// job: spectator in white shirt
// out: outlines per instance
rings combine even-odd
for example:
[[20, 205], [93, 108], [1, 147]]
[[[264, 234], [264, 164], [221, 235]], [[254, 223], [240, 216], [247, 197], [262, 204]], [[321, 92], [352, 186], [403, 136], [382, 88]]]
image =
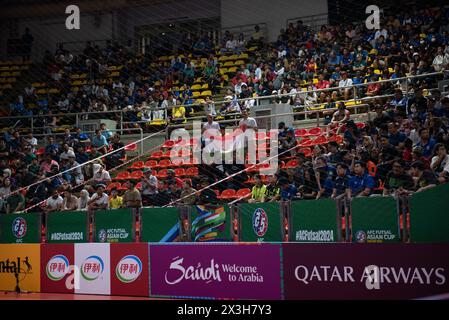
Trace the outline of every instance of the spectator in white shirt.
[[61, 211], [63, 203], [63, 199], [59, 194], [58, 190], [56, 189], [55, 188], [52, 192], [52, 196], [47, 199], [45, 207], [43, 209], [45, 213]]
[[103, 165], [99, 164], [94, 164], [94, 174], [92, 178], [92, 184], [95, 185], [102, 184], [106, 185], [111, 182], [111, 178], [109, 172], [106, 170], [105, 169]]
[[109, 203], [109, 199], [108, 195], [104, 192], [104, 187], [103, 185], [99, 185], [98, 187], [97, 185], [97, 190], [90, 199], [88, 203], [88, 209], [91, 210], [103, 210], [108, 208]]
[[444, 52], [443, 49], [444, 48], [440, 46], [439, 48], [438, 46], [437, 54], [434, 59], [432, 65], [434, 68], [436, 72], [442, 71], [443, 70], [447, 68], [449, 63], [449, 54]]
[[240, 94], [242, 91], [242, 85], [246, 85], [240, 77], [238, 80], [238, 83], [235, 85], [234, 90], [236, 95], [240, 95]]
[[[351, 78], [348, 78], [347, 72], [342, 72], [341, 75], [342, 78], [339, 83], [339, 88], [341, 88], [354, 85]], [[343, 95], [344, 99], [344, 100], [348, 100], [352, 90], [351, 88], [343, 88], [345, 89], [340, 89], [340, 94]]]
[[243, 110], [242, 115], [243, 119], [240, 120], [239, 125], [243, 132], [244, 131], [247, 129], [252, 129], [256, 130], [257, 128], [257, 123], [255, 119], [251, 117], [250, 118], [247, 110]]
[[212, 100], [210, 96], [207, 96], [204, 103], [203, 103], [206, 115], [209, 115], [216, 116], [215, 104], [213, 100]]
[[435, 155], [436, 156], [432, 157], [431, 164], [431, 169], [438, 175], [438, 179], [439, 183], [445, 183], [449, 181], [449, 156], [447, 153], [446, 147], [441, 143], [439, 143], [435, 145]]
[[89, 192], [86, 190], [84, 189], [80, 191], [80, 196], [78, 199], [78, 205], [77, 209], [80, 211], [86, 211], [88, 208], [88, 204], [90, 200]]

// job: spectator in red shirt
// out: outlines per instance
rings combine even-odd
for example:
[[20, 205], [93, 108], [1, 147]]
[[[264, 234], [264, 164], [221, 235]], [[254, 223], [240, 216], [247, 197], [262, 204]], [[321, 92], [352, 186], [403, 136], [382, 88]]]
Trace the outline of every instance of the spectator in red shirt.
[[[316, 89], [326, 89], [330, 87], [330, 83], [327, 79], [326, 81], [325, 73], [324, 75], [323, 73], [319, 75], [319, 79], [318, 83], [315, 84]], [[320, 102], [323, 103], [324, 103], [327, 93], [329, 93], [329, 91], [324, 91], [320, 92]]]

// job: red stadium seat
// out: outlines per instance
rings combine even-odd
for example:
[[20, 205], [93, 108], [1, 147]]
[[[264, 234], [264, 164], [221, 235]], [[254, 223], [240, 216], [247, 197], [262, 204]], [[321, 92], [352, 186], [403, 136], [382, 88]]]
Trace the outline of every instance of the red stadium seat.
[[307, 135], [312, 136], [319, 136], [322, 132], [321, 128], [317, 127], [313, 128], [312, 128], [308, 130]]
[[157, 178], [161, 178], [162, 179], [167, 177], [167, 171], [169, 170], [165, 169], [160, 170], [157, 174]]
[[135, 162], [128, 168], [133, 169], [140, 170], [144, 168], [144, 162], [142, 161], [139, 161]]
[[298, 152], [303, 153], [305, 157], [310, 157], [312, 154], [312, 152], [310, 148], [302, 148], [298, 150]]
[[149, 160], [145, 162], [144, 167], [147, 168], [152, 168], [157, 166], [158, 162], [155, 160]]
[[124, 191], [128, 189], [129, 187], [129, 182], [124, 182], [126, 183], [123, 183], [119, 189], [119, 190]]
[[366, 124], [363, 122], [360, 122], [356, 123], [356, 125], [358, 129], [362, 129], [365, 128]]
[[296, 160], [290, 160], [285, 164], [284, 169], [295, 168], [298, 166], [298, 161]]
[[162, 146], [162, 148], [172, 148], [175, 144], [175, 142], [171, 140], [167, 140]]
[[313, 146], [313, 141], [309, 139], [302, 139], [304, 140], [300, 141], [299, 146], [302, 147], [308, 147]]
[[136, 188], [139, 190], [143, 189], [142, 188], [142, 182], [140, 182], [136, 184]]
[[236, 199], [236, 191], [232, 189], [227, 189], [223, 191], [219, 197], [218, 195], [218, 199], [225, 200], [229, 200]]
[[122, 171], [124, 172], [119, 172], [115, 178], [115, 180], [128, 180], [130, 177], [130, 175], [128, 171]]
[[45, 152], [45, 147], [42, 147], [38, 149], [35, 153], [37, 156], [43, 155]]
[[171, 165], [171, 161], [168, 159], [162, 159], [164, 160], [160, 160], [157, 166], [157, 167], [162, 168], [169, 167]]
[[327, 144], [329, 142], [327, 138], [324, 136], [321, 136], [317, 137], [317, 138], [313, 140], [313, 145], [318, 145]]
[[181, 168], [176, 168], [178, 169], [174, 169], [176, 177], [184, 177], [186, 174], [185, 169]]
[[126, 145], [124, 149], [126, 151], [137, 151], [138, 146], [137, 145], [136, 143], [131, 143], [133, 144]]
[[199, 175], [199, 171], [197, 167], [191, 167], [186, 169], [185, 175], [189, 177], [194, 177]]
[[168, 151], [163, 152], [161, 156], [161, 158], [170, 158], [171, 156], [171, 150], [166, 150]]
[[141, 180], [144, 175], [142, 171], [138, 170], [139, 171], [135, 171], [130, 174], [130, 179], [137, 180]]
[[156, 151], [158, 152], [153, 152], [150, 157], [152, 159], [160, 159], [162, 157], [163, 153], [162, 151]]
[[112, 182], [114, 183], [110, 183], [107, 187], [106, 190], [109, 191], [113, 189], [114, 188], [115, 188], [119, 190], [121, 186], [121, 183], [119, 182]]
[[307, 129], [296, 129], [295, 132], [295, 137], [305, 137], [307, 134]]
[[241, 189], [237, 191], [236, 196], [237, 199], [242, 198], [249, 197], [247, 196], [251, 195], [251, 189], [247, 188], [243, 188], [245, 189]]

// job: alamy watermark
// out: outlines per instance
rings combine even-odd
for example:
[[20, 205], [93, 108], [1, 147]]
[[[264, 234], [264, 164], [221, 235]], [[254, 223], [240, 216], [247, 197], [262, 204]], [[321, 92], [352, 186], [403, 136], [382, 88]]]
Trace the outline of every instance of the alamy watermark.
[[194, 121], [192, 133], [184, 129], [176, 129], [171, 134], [169, 139], [175, 142], [170, 152], [170, 159], [173, 164], [178, 165], [187, 162], [197, 164], [215, 165], [230, 164], [248, 164], [255, 165], [258, 163], [270, 164], [263, 167], [263, 174], [273, 174], [277, 172], [278, 166], [278, 153], [279, 143], [277, 130], [256, 130], [249, 128], [243, 130], [239, 128], [235, 129], [227, 129], [223, 132], [217, 129], [212, 128], [202, 129], [202, 125], [201, 121]]

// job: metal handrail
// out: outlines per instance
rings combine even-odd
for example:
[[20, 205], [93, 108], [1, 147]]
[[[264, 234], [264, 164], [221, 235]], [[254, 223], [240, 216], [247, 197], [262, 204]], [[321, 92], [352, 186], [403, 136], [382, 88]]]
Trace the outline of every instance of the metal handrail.
[[[294, 97], [297, 95], [306, 95], [315, 92], [315, 93], [347, 89], [347, 88], [354, 89], [354, 98], [346, 101], [355, 101], [365, 99], [374, 99], [377, 97], [369, 97], [357, 98], [355, 93], [357, 88], [368, 86], [371, 84], [381, 83], [392, 83], [404, 81], [408, 87], [408, 80], [413, 79], [427, 77], [431, 77], [444, 74], [446, 70], [443, 71], [411, 76], [407, 76], [394, 79], [390, 79], [374, 81], [361, 84], [354, 84], [350, 86], [336, 87], [322, 89], [308, 90], [302, 91], [295, 93], [290, 93], [244, 98], [239, 98], [232, 101], [242, 102], [251, 100], [255, 100], [258, 104], [260, 100], [287, 97]], [[113, 113], [119, 113], [121, 121], [120, 122], [121, 129], [123, 129], [123, 114], [127, 111], [123, 110], [116, 110], [112, 111], [99, 111], [83, 113], [84, 114], [76, 113], [66, 113], [52, 114], [51, 116], [59, 117], [74, 116], [76, 117], [76, 125], [79, 121], [79, 117], [89, 115]], [[12, 119], [29, 119], [44, 117], [49, 117], [49, 115], [36, 115], [34, 116], [22, 116], [0, 117], [0, 121]], [[203, 103], [194, 103], [194, 104], [174, 106], [171, 106], [165, 109], [168, 110], [182, 106], [188, 106], [190, 107], [203, 105]], [[230, 102], [226, 100], [219, 101], [215, 101], [214, 104], [219, 105]], [[33, 126], [30, 127], [33, 131]], [[408, 95], [408, 88], [406, 92]], [[321, 103], [315, 105], [321, 105]]]

